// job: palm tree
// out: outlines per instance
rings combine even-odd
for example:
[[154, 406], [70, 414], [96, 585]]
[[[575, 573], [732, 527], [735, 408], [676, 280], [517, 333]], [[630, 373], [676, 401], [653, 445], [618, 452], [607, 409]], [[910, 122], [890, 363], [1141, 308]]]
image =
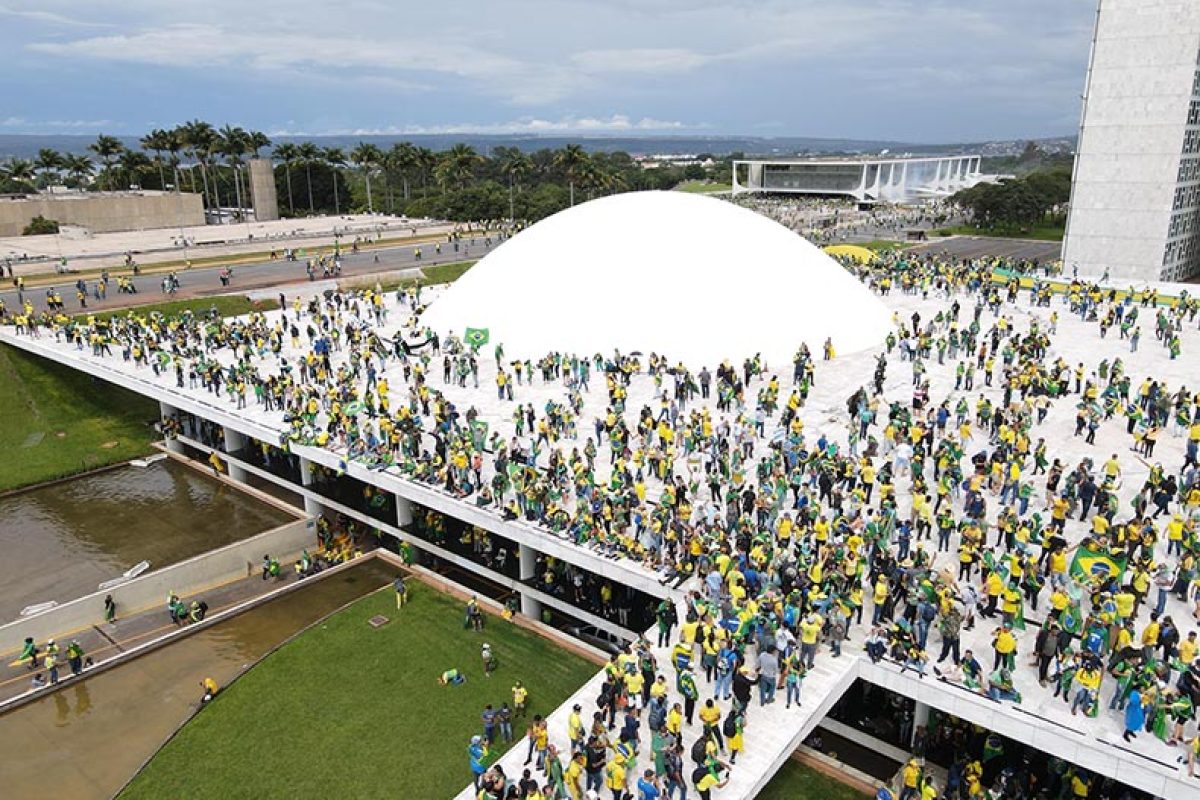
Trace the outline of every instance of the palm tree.
[[260, 131], [251, 131], [248, 135], [247, 143], [250, 151], [256, 159], [260, 157], [259, 152], [262, 149], [270, 146], [272, 142], [266, 134]]
[[20, 191], [32, 191], [34, 187], [34, 181], [37, 175], [34, 162], [25, 159], [11, 158], [0, 168], [0, 177], [2, 177], [16, 189]]
[[419, 158], [418, 151], [411, 142], [395, 142], [388, 154], [393, 168], [397, 170], [401, 177], [403, 189], [403, 197], [406, 202], [410, 199], [409, 186], [409, 171], [418, 166]]
[[125, 149], [120, 140], [115, 137], [107, 135], [100, 135], [94, 143], [88, 145], [88, 149], [95, 153], [102, 163], [102, 173], [105, 178], [105, 188], [111, 191], [111, 178], [110, 169], [113, 161], [117, 159]]
[[298, 159], [297, 148], [295, 144], [285, 142], [276, 145], [273, 151], [273, 158], [277, 160], [282, 161], [285, 167], [285, 176], [287, 192], [289, 214], [294, 215], [294, 210], [291, 175], [293, 162]]
[[124, 150], [119, 160], [119, 171], [123, 178], [123, 186], [131, 188], [140, 185], [143, 172], [151, 168], [153, 164], [152, 160], [144, 153], [138, 150]]
[[368, 209], [368, 214], [373, 214], [373, 202], [371, 184], [371, 172], [382, 160], [382, 153], [376, 145], [359, 141], [361, 142], [350, 152], [350, 160], [361, 168], [364, 175]]
[[471, 146], [464, 143], [460, 143], [455, 145], [443, 155], [443, 159], [447, 164], [447, 175], [458, 183], [460, 189], [464, 187], [467, 180], [472, 177], [476, 166], [485, 160]]
[[575, 183], [580, 173], [581, 168], [589, 161], [589, 156], [579, 144], [568, 144], [564, 149], [556, 153], [554, 157], [554, 165], [564, 171], [568, 180], [570, 195], [570, 205], [574, 206], [574, 193]]
[[422, 195], [424, 198], [427, 194], [427, 181], [436, 166], [438, 162], [437, 155], [430, 149], [423, 147], [415, 147], [415, 163], [421, 176], [422, 182]]
[[82, 187], [85, 180], [91, 177], [93, 170], [93, 166], [92, 162], [86, 155], [78, 154], [67, 154], [64, 158], [64, 169], [67, 173], [68, 177], [72, 179], [76, 187]]
[[340, 205], [338, 189], [338, 182], [340, 175], [340, 169], [345, 167], [346, 162], [346, 157], [344, 152], [341, 148], [331, 147], [323, 150], [323, 157], [326, 164], [331, 168], [333, 180], [335, 207], [335, 214], [340, 214]]
[[200, 165], [205, 201], [212, 207], [219, 207], [220, 203], [215, 178], [213, 182], [213, 197], [210, 203], [208, 176], [207, 167], [218, 138], [216, 131], [211, 124], [197, 119], [183, 124], [180, 128], [185, 148], [185, 152]]
[[311, 165], [321, 157], [321, 150], [313, 142], [304, 142], [298, 146], [297, 151], [298, 159], [304, 164], [306, 175], [306, 179], [310, 214], [315, 214], [315, 209], [313, 200], [311, 176]]
[[250, 150], [249, 134], [243, 128], [226, 125], [219, 131], [219, 139], [216, 146], [219, 153], [227, 158], [233, 180], [239, 218], [243, 208], [243, 195], [240, 177], [241, 156]]
[[143, 149], [151, 151], [155, 154], [154, 161], [157, 165], [160, 182], [160, 188], [165, 188], [165, 182], [162, 153], [168, 149], [170, 135], [167, 131], [160, 129], [154, 129], [140, 139], [139, 143]]
[[42, 175], [48, 185], [58, 181], [59, 172], [64, 168], [64, 156], [54, 149], [44, 148], [39, 151], [34, 163], [36, 168]]
[[184, 149], [184, 142], [180, 129], [176, 128], [163, 131], [162, 147], [170, 156], [170, 160], [173, 176], [173, 184], [177, 192], [181, 191], [179, 171], [180, 160], [179, 153]]
[[509, 183], [509, 218], [511, 223], [514, 218], [514, 187], [521, 177], [528, 175], [532, 170], [533, 166], [532, 161], [516, 148], [512, 148], [504, 155], [500, 166], [501, 172], [507, 176]]

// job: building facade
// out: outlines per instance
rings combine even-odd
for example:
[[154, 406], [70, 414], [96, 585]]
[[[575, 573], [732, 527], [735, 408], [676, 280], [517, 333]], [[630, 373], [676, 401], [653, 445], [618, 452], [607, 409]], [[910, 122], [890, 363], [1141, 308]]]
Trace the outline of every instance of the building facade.
[[1180, 281], [1200, 274], [1200, 4], [1190, 0], [1100, 0], [1084, 96], [1069, 215], [1063, 251], [1064, 266], [1086, 275], [1108, 276], [1119, 281], [1157, 280]]
[[984, 179], [980, 171], [981, 158], [978, 154], [940, 157], [913, 157], [847, 160], [811, 159], [744, 160], [733, 163], [733, 194], [752, 192], [850, 197], [860, 202], [883, 202], [906, 203], [947, 196], [974, 185]]
[[131, 191], [98, 193], [42, 194], [0, 199], [0, 236], [19, 236], [34, 217], [39, 216], [67, 225], [81, 226], [94, 233], [205, 225], [202, 197], [198, 194], [154, 191]]

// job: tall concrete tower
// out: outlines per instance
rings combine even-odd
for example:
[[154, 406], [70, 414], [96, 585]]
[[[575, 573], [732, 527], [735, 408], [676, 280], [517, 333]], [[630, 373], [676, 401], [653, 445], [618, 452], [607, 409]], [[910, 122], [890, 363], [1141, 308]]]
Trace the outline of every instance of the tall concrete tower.
[[280, 219], [273, 164], [269, 159], [256, 158], [248, 161], [249, 173], [250, 192], [256, 220], [261, 222]]
[[1200, 273], [1200, 0], [1100, 0], [1085, 90], [1070, 207], [1063, 252], [1064, 269], [1098, 276], [1107, 271], [1113, 280], [1181, 280]]

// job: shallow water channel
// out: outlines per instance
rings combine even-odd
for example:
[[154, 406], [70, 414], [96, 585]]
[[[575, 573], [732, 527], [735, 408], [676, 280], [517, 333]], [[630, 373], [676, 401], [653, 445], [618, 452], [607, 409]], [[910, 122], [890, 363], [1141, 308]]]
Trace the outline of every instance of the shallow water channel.
[[379, 561], [371, 561], [341, 573], [315, 580], [301, 589], [9, 713], [0, 717], [0, 796], [18, 798], [46, 794], [82, 800], [111, 798], [195, 709], [202, 693], [199, 684], [204, 677], [212, 677], [223, 687], [248, 666], [295, 633], [347, 603], [389, 583], [396, 571]]
[[192, 468], [168, 459], [144, 468], [127, 466], [2, 497], [0, 500], [0, 622], [14, 620], [24, 607], [53, 600], [61, 603], [96, 591], [100, 583], [116, 577], [145, 559], [153, 571], [294, 520], [291, 515]]

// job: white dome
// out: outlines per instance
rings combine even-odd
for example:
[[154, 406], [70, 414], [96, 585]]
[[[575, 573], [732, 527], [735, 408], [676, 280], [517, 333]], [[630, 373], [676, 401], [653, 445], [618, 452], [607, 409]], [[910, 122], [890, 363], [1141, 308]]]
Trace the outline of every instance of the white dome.
[[497, 248], [456, 281], [426, 311], [421, 321], [440, 334], [452, 331], [461, 336], [467, 327], [489, 329], [491, 344], [502, 343], [507, 356], [536, 359], [552, 351], [584, 355], [653, 351], [696, 369], [761, 354], [775, 372], [788, 364], [802, 341], [818, 360], [827, 336], [839, 355], [879, 345], [892, 327], [890, 311], [862, 283], [816, 246], [774, 221], [726, 201], [689, 193], [652, 191], [612, 195], [564, 210], [528, 228]]

